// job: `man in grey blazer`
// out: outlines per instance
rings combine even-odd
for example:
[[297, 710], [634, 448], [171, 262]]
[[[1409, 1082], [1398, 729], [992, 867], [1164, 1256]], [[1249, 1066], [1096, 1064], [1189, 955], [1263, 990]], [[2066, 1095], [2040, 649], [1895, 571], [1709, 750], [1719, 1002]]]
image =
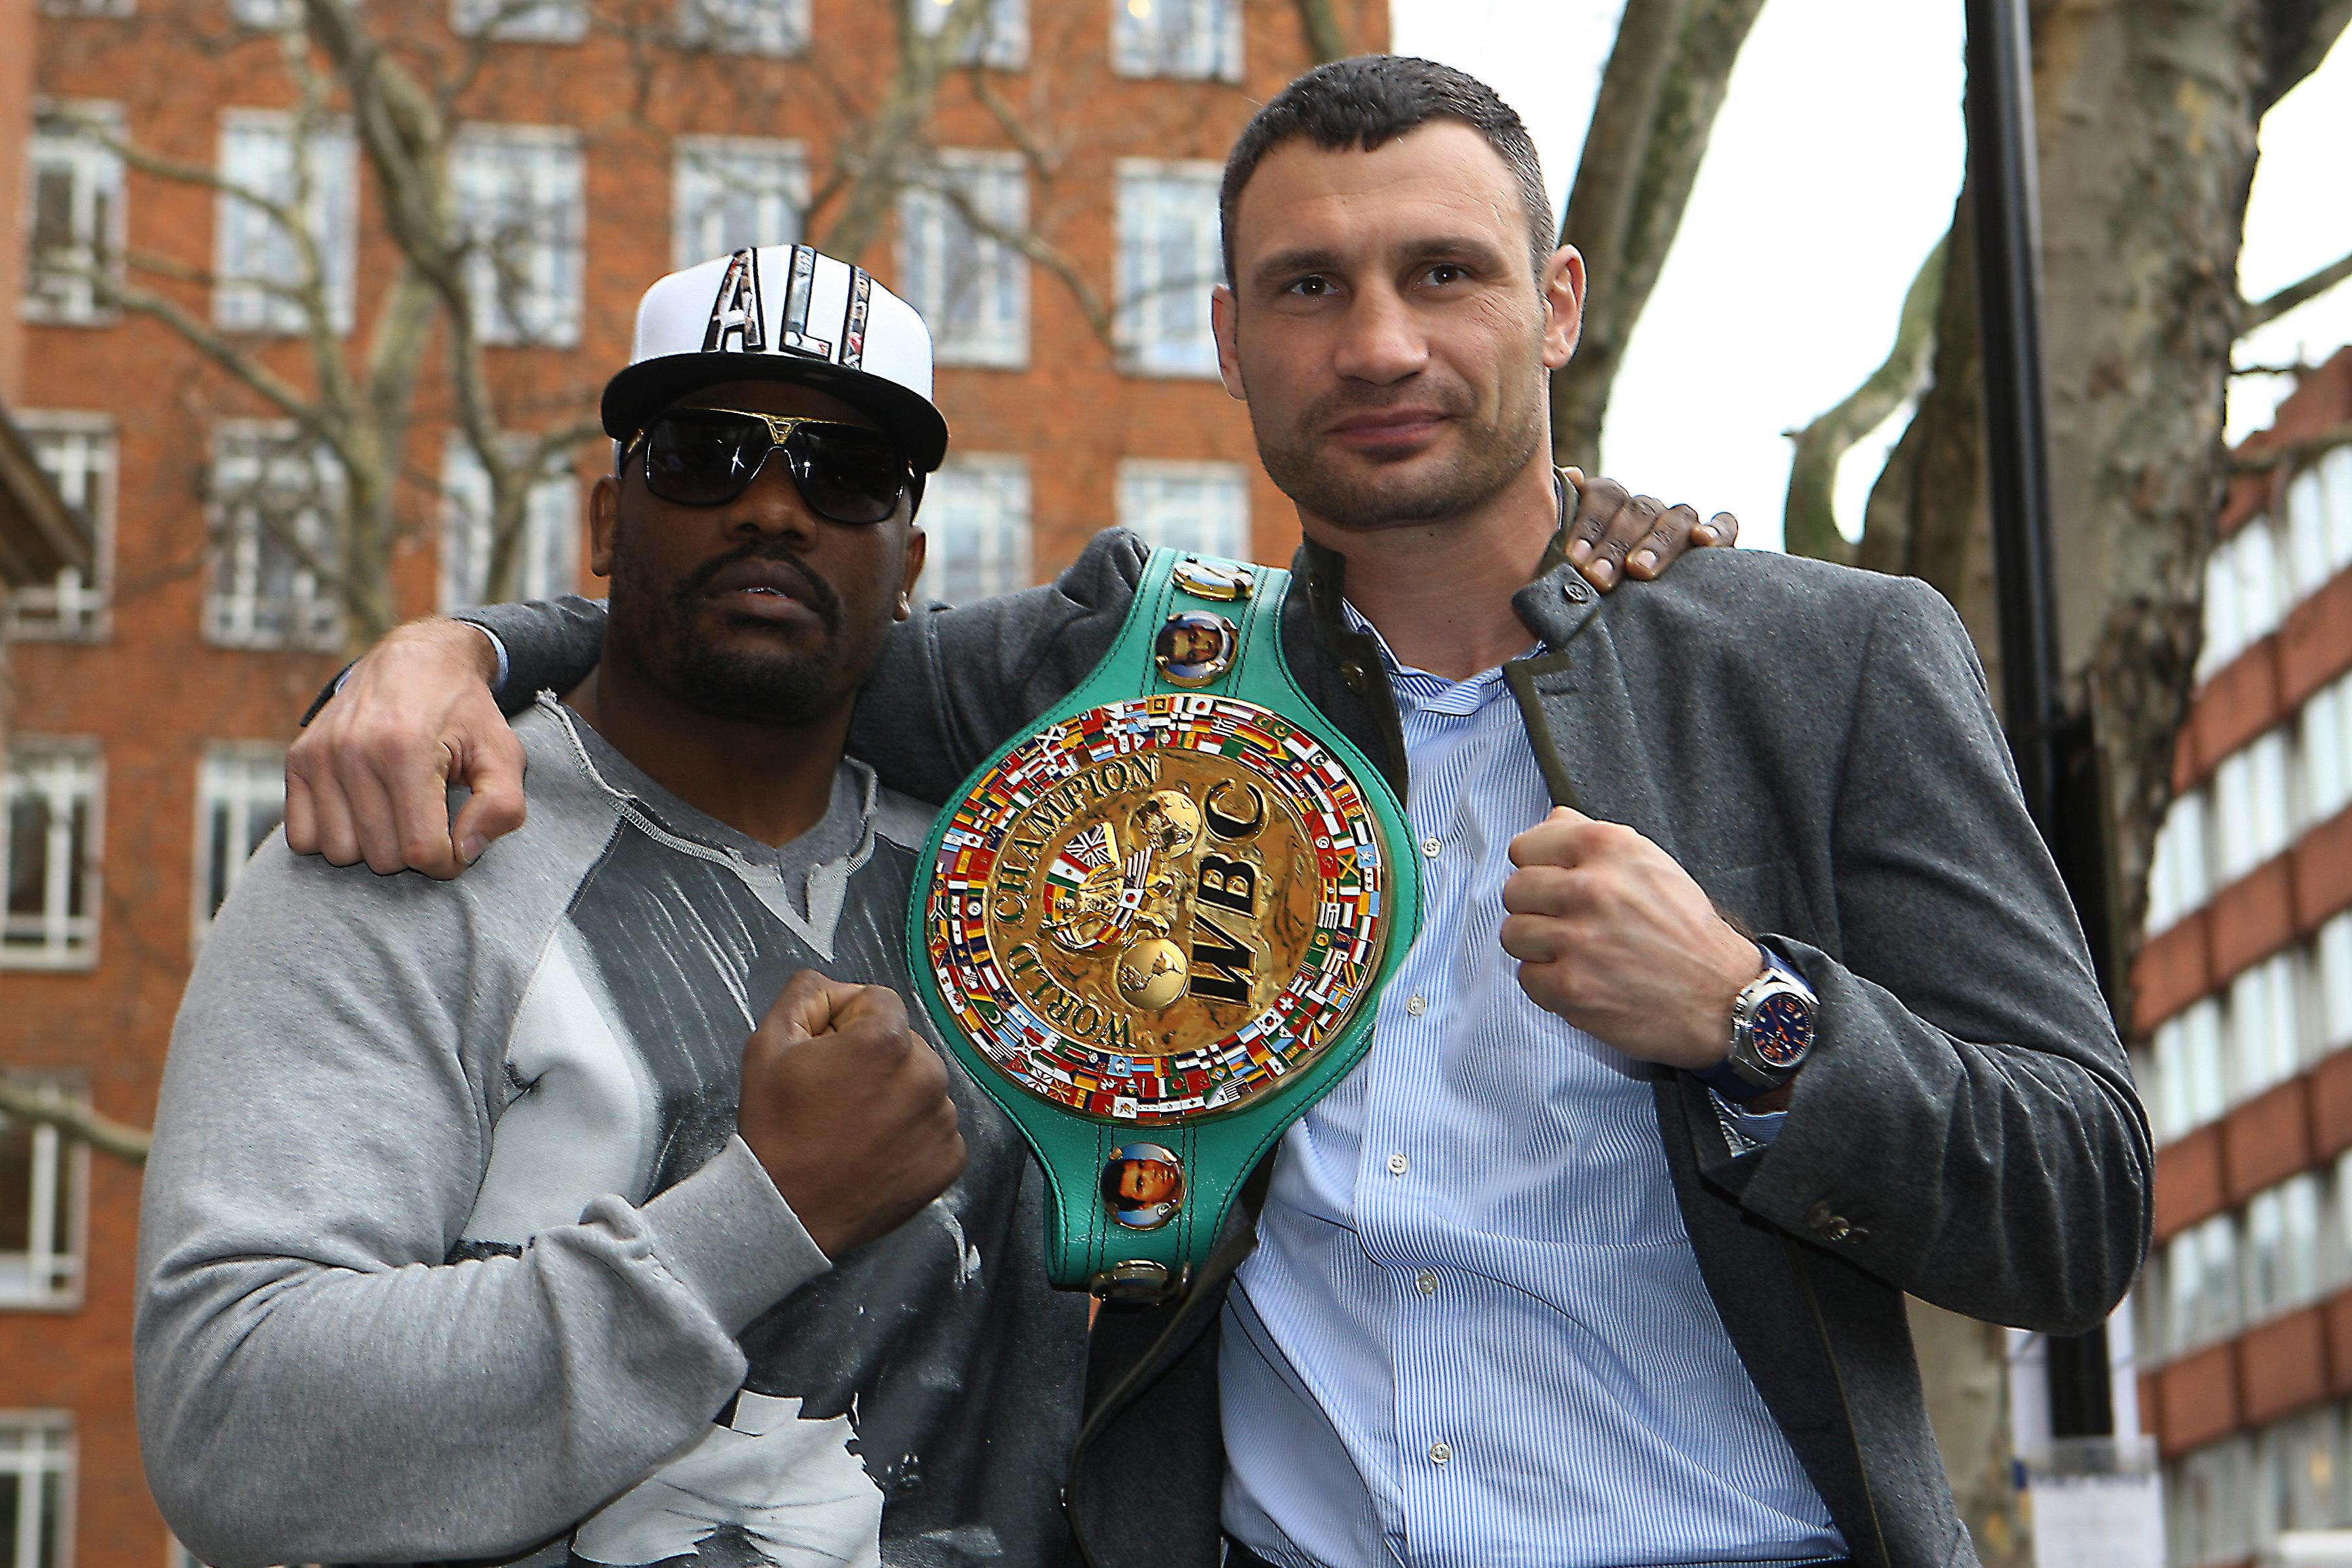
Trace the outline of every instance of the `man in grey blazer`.
[[[1545, 376], [1573, 353], [1583, 285], [1580, 258], [1551, 245], [1540, 177], [1518, 119], [1474, 79], [1425, 62], [1377, 57], [1319, 68], [1266, 105], [1234, 148], [1224, 184], [1228, 282], [1213, 301], [1223, 372], [1306, 533], [1283, 639], [1299, 682], [1399, 787], [1426, 859], [1427, 923], [1381, 1007], [1366, 1062], [1290, 1133], [1199, 1285], [1165, 1309], [1104, 1315], [1066, 1503], [1089, 1561], [1110, 1563], [1611, 1565], [1852, 1562], [1903, 1568], [1972, 1563], [1925, 1413], [1902, 1296], [2017, 1326], [2071, 1332], [2098, 1323], [2127, 1289], [2147, 1247], [2151, 1154], [2143, 1115], [2064, 892], [2024, 811], [1974, 656], [1951, 610], [1924, 584], [1752, 552], [1698, 552], [1664, 582], [1597, 601], [1562, 542], [1567, 489], [1551, 467]], [[921, 618], [887, 650], [850, 742], [895, 787], [934, 800], [1089, 670], [1125, 616], [1145, 550], [1113, 531], [1048, 588]], [[354, 796], [382, 788], [368, 737], [398, 731], [476, 747], [441, 690], [335, 706], [297, 754], [304, 838], [353, 858]], [[509, 693], [568, 683], [596, 646], [593, 607], [577, 602], [484, 614], [512, 661]], [[1735, 1020], [1771, 996], [1812, 1034], [1777, 1056]], [[1669, 670], [1674, 700], [1633, 700]]]

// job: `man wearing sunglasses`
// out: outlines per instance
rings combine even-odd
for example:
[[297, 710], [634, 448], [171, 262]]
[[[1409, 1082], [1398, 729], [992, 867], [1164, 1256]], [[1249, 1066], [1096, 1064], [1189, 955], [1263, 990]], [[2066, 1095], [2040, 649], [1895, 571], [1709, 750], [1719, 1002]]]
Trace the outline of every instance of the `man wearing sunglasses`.
[[922, 566], [913, 509], [947, 445], [920, 320], [863, 272], [803, 248], [726, 259], [664, 279], [645, 299], [635, 360], [604, 396], [620, 462], [592, 496], [593, 569], [611, 579], [610, 616], [594, 674], [515, 719], [535, 793], [529, 824], [463, 881], [376, 878], [265, 845], [209, 933], [174, 1031], [145, 1191], [136, 1354], [146, 1471], [176, 1535], [206, 1562], [468, 1561], [567, 1564], [1037, 1564], [1066, 1539], [1055, 1502], [1081, 1405], [1087, 1304], [1046, 1288], [1041, 1184], [1011, 1122], [945, 1057], [904, 998], [903, 913], [929, 816], [842, 754], [852, 707]]

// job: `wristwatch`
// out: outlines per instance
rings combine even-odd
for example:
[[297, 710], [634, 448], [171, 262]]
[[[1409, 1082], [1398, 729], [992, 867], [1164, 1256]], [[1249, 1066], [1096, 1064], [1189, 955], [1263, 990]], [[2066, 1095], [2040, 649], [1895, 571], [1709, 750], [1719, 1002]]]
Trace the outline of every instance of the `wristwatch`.
[[1375, 997], [1410, 947], [1419, 918], [1418, 873], [1402, 810], [1386, 782], [1296, 684], [1282, 652], [1280, 624], [1288, 573], [1161, 548], [1151, 552], [1118, 637], [1084, 684], [976, 770], [942, 812], [925, 849], [908, 916], [909, 967], [927, 1009], [959, 1061], [1019, 1127], [1047, 1177], [1047, 1253], [1052, 1283], [1115, 1300], [1151, 1301], [1179, 1291], [1205, 1261], [1240, 1184], [1283, 1131], [1354, 1066], [1369, 1045]]
[[1695, 1075], [1726, 1100], [1745, 1103], [1789, 1082], [1809, 1056], [1814, 1040], [1818, 998], [1804, 978], [1769, 949], [1759, 944], [1762, 971], [1739, 992], [1732, 1005], [1729, 1054], [1726, 1060]]

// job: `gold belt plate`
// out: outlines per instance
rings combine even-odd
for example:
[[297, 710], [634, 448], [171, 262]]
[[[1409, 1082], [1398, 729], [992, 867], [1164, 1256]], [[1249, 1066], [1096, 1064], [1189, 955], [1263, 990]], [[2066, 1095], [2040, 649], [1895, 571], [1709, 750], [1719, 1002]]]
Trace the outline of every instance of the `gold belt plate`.
[[1104, 704], [1047, 727], [1013, 749], [966, 794], [942, 838], [925, 912], [929, 961], [949, 1005], [981, 1057], [1021, 1088], [1089, 1117], [1143, 1123], [1180, 1122], [1235, 1110], [1313, 1059], [1344, 1026], [1380, 970], [1387, 879], [1376, 819], [1361, 788], [1330, 750], [1272, 710], [1232, 698], [1181, 693]]

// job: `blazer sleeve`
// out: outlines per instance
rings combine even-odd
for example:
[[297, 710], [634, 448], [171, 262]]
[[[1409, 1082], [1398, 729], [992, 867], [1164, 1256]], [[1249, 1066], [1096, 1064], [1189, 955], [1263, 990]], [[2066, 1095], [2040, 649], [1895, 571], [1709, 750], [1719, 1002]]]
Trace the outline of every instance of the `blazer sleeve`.
[[1702, 1164], [1749, 1210], [1930, 1302], [1972, 1317], [2055, 1332], [2081, 1331], [2103, 1320], [2127, 1290], [2147, 1250], [2153, 1149], [2125, 1055], [2067, 894], [2027, 811], [1972, 648], [1951, 606], [1924, 583], [1894, 579], [1866, 639], [1831, 837], [1840, 956], [1794, 939], [1768, 936], [1806, 975], [1821, 997], [1815, 1051], [1796, 1081], [1788, 1118], [1770, 1146], [1738, 1157], [1719, 1147]]
[[606, 616], [605, 601], [566, 595], [554, 600], [478, 606], [459, 613], [457, 617], [485, 628], [499, 640], [507, 653], [507, 677], [496, 693], [502, 710], [511, 716], [530, 708], [541, 689], [567, 692], [591, 674], [601, 657]]

